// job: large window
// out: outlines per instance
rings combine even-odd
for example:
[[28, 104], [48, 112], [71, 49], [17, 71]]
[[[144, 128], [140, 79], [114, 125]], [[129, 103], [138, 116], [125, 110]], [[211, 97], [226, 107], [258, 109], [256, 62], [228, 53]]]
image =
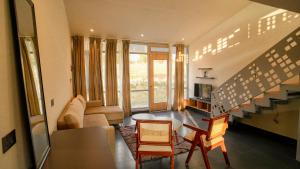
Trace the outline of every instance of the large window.
[[144, 108], [149, 107], [149, 103], [148, 98], [149, 100], [148, 91], [149, 91], [148, 86], [148, 64], [147, 59], [148, 61], [147, 54], [147, 45], [139, 44], [130, 44], [130, 50], [129, 48], [130, 56], [130, 80], [131, 100], [131, 107], [134, 108]]
[[[118, 91], [118, 96], [119, 106], [122, 106], [122, 96], [121, 92], [122, 86], [122, 54], [121, 56], [122, 51], [121, 50], [122, 46], [121, 41], [118, 41], [117, 46], [117, 64], [116, 62], [117, 71]], [[102, 78], [103, 90], [104, 102], [106, 99], [106, 40], [102, 40], [101, 43], [101, 68]], [[89, 75], [89, 59], [90, 55], [89, 46], [89, 38], [85, 37], [84, 41], [85, 59], [85, 64], [86, 82], [87, 96], [87, 100], [89, 100], [89, 80], [90, 82]]]

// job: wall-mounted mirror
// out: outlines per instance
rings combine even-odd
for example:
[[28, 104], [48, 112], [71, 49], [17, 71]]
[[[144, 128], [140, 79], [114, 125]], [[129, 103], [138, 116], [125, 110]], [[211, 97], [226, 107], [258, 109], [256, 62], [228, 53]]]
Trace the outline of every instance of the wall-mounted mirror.
[[13, 20], [15, 20], [14, 28], [17, 51], [16, 52], [18, 61], [20, 61], [19, 71], [22, 75], [20, 79], [23, 81], [24, 91], [26, 102], [26, 106], [27, 110], [26, 119], [29, 124], [29, 126], [32, 150], [34, 161], [34, 168], [41, 168], [44, 161], [50, 149], [50, 145], [46, 114], [42, 81], [38, 47], [36, 27], [35, 18], [34, 7], [33, 3], [29, 0], [13, 0], [11, 5], [12, 9]]

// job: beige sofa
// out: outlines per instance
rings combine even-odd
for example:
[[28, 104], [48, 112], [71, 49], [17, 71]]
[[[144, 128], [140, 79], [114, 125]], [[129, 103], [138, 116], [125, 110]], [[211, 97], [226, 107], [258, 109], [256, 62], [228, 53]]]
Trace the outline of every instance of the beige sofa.
[[[106, 120], [107, 118], [109, 124], [112, 125], [123, 123], [124, 117], [124, 113], [122, 109], [118, 106], [101, 106], [101, 105], [100, 101], [88, 101], [90, 102], [86, 102], [87, 107], [86, 105], [85, 115], [102, 114], [103, 114], [106, 116]], [[82, 98], [83, 100], [83, 97]]]
[[57, 126], [58, 130], [71, 129], [87, 127], [101, 127], [105, 129], [109, 145], [113, 154], [115, 153], [115, 130], [113, 126], [110, 126], [106, 117], [105, 114], [98, 113], [94, 112], [95, 113], [86, 114], [86, 112], [91, 106], [93, 109], [94, 110], [97, 105], [93, 103], [92, 106], [87, 102], [85, 101], [83, 97], [79, 95], [71, 100], [65, 107], [63, 111], [60, 115], [57, 122]]

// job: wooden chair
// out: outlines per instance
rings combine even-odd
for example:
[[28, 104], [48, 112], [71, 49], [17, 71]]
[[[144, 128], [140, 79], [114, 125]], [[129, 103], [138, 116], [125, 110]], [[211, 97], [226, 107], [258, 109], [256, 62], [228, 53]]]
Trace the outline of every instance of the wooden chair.
[[182, 124], [186, 127], [194, 131], [192, 132], [187, 134], [184, 138], [184, 140], [191, 143], [192, 145], [185, 163], [188, 165], [193, 153], [196, 146], [199, 146], [201, 150], [205, 164], [206, 168], [209, 169], [211, 168], [209, 162], [208, 157], [207, 155], [208, 151], [212, 150], [218, 147], [222, 147], [221, 148], [227, 165], [230, 166], [230, 163], [228, 157], [227, 152], [224, 141], [224, 137], [226, 130], [228, 127], [228, 122], [229, 114], [225, 114], [209, 119], [201, 119], [204, 121], [208, 122], [208, 130], [206, 131], [196, 127], [186, 124]]
[[161, 156], [170, 157], [170, 161], [171, 169], [174, 169], [174, 149], [173, 145], [172, 128], [172, 121], [166, 120], [137, 120], [136, 126], [137, 128], [137, 140], [136, 149], [136, 169], [140, 168], [139, 167], [139, 163], [141, 163], [141, 160], [142, 156], [150, 155], [155, 156]]

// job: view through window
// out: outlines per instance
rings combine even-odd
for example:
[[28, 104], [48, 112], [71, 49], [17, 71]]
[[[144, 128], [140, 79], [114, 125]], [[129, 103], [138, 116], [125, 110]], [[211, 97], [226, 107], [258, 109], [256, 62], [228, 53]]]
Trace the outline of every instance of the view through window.
[[147, 59], [148, 61], [147, 49], [147, 45], [141, 44], [130, 44], [130, 50], [129, 48], [130, 56], [130, 80], [131, 100], [131, 107], [134, 108], [145, 108], [149, 107], [149, 103], [148, 92], [149, 91], [148, 86], [148, 66]]

